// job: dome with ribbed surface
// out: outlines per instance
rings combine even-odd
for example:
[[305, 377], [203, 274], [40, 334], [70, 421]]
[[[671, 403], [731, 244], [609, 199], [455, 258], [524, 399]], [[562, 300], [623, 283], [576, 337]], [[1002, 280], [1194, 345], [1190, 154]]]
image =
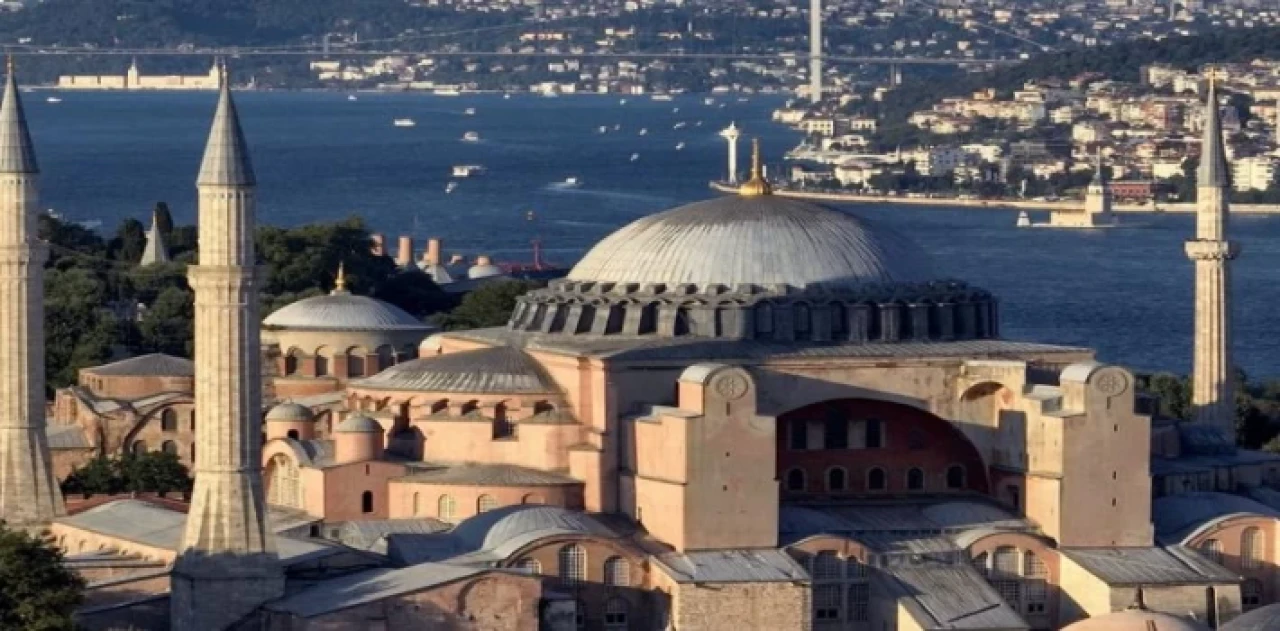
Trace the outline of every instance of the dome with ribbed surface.
[[491, 347], [425, 357], [395, 365], [373, 376], [354, 382], [353, 387], [369, 389], [432, 392], [456, 392], [493, 394], [548, 393], [559, 391], [554, 382], [543, 370], [540, 365], [520, 349], [509, 347]]
[[769, 195], [731, 196], [694, 203], [634, 221], [598, 243], [569, 273], [568, 280], [579, 281], [652, 284], [737, 285], [789, 285], [799, 288], [817, 284], [837, 288], [939, 280], [926, 256], [917, 246], [898, 234], [851, 215], [816, 204]]
[[343, 293], [335, 293], [328, 295], [311, 297], [287, 305], [269, 315], [263, 322], [264, 326], [270, 329], [342, 331], [429, 331], [434, 328], [422, 322], [395, 305], [369, 297]]

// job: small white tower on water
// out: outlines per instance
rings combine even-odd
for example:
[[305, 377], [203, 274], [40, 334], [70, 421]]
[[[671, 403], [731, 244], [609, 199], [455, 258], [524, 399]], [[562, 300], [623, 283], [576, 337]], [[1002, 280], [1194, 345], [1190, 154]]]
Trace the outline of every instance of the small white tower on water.
[[822, 35], [822, 5], [821, 0], [810, 0], [810, 97], [813, 104], [822, 101], [823, 79], [822, 74], [823, 70], [822, 57], [823, 46]]
[[1101, 150], [1099, 149], [1096, 159], [1096, 168], [1094, 177], [1086, 190], [1085, 209], [1090, 225], [1103, 225], [1112, 223], [1113, 219], [1112, 215], [1113, 195], [1110, 185], [1104, 174], [1104, 168]]
[[195, 385], [196, 433], [195, 483], [184, 536], [171, 575], [171, 628], [194, 631], [228, 628], [262, 604], [283, 594], [284, 580], [277, 556], [273, 534], [268, 528], [261, 472], [261, 385], [258, 293], [259, 289], [254, 247], [256, 181], [223, 66], [218, 104], [198, 177], [199, 264], [189, 268], [189, 281], [195, 293], [194, 339], [197, 370]]
[[1205, 114], [1200, 164], [1197, 174], [1196, 238], [1185, 242], [1186, 255], [1194, 262], [1195, 280], [1194, 364], [1192, 379], [1192, 415], [1195, 422], [1218, 427], [1235, 443], [1235, 388], [1232, 361], [1232, 324], [1230, 263], [1240, 252], [1239, 246], [1228, 240], [1230, 178], [1225, 156], [1214, 75], [1211, 70]]
[[51, 472], [45, 420], [45, 367], [44, 354], [43, 265], [47, 257], [47, 246], [38, 239], [36, 226], [38, 207], [37, 181], [39, 172], [16, 81], [12, 58], [7, 65], [8, 74], [0, 110], [0, 218], [0, 331], [0, 417], [0, 517], [12, 527], [38, 529], [64, 513], [63, 498]]
[[738, 142], [741, 136], [740, 129], [736, 127], [736, 123], [731, 122], [730, 126], [720, 132], [720, 136], [726, 139], [728, 147], [728, 183], [737, 185], [738, 181], [737, 155], [738, 157]]

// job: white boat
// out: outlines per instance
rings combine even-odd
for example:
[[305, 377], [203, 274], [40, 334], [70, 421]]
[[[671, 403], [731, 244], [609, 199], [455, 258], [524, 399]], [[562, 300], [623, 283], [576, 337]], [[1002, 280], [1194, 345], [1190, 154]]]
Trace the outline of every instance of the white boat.
[[479, 175], [484, 173], [485, 167], [478, 165], [454, 165], [452, 168], [452, 177], [465, 178], [475, 175]]
[[437, 96], [454, 96], [452, 97], [460, 96], [460, 91], [454, 88], [441, 88], [433, 90], [433, 94]]
[[616, 124], [613, 126], [613, 130], [616, 131], [620, 130], [621, 129], [621, 125], [620, 124]]
[[703, 123], [701, 120], [695, 122], [695, 127], [701, 127]]
[[464, 115], [470, 116], [474, 116], [476, 113], [476, 109], [472, 107], [469, 107], [464, 110]]
[[640, 157], [640, 153], [632, 153], [630, 157], [630, 161], [633, 162], [638, 161]]
[[477, 132], [469, 131], [464, 133], [462, 140], [465, 142], [480, 142], [480, 136]]
[[397, 127], [413, 127], [417, 124], [413, 119], [409, 118], [398, 118], [393, 120], [393, 125]]
[[58, 97], [54, 96], [49, 96], [51, 97], [47, 97], [46, 101], [49, 103], [61, 103], [62, 99]]
[[710, 97], [706, 97], [708, 98], [704, 98], [704, 104], [709, 106], [715, 104], [715, 99]]
[[563, 181], [554, 183], [551, 186], [558, 189], [575, 189], [581, 187], [581, 181], [576, 177], [566, 177]]
[[684, 128], [687, 124], [686, 122], [682, 121], [681, 122], [677, 122], [673, 127], [673, 129], [679, 129]]
[[446, 194], [452, 193], [458, 187], [458, 183], [454, 181], [449, 181], [446, 186], [445, 191]]
[[667, 102], [673, 100], [672, 96], [668, 94], [655, 94], [650, 98], [654, 101]]
[[1016, 223], [1016, 227], [1031, 227], [1032, 223], [1030, 219], [1029, 214], [1025, 210], [1019, 212]]
[[504, 93], [503, 98], [503, 99], [508, 100], [511, 98], [511, 94], [507, 93]]
[[598, 127], [598, 133], [603, 134], [607, 133], [608, 131], [608, 127], [603, 125]]
[[349, 94], [347, 97], [348, 102], [349, 101], [357, 101], [358, 97], [357, 96], [353, 94]]
[[624, 105], [627, 103], [627, 99], [625, 98], [623, 98], [619, 100], [619, 105]]
[[639, 131], [638, 135], [643, 136], [647, 135], [648, 131], [647, 128], [643, 128]]
[[678, 113], [680, 110], [680, 108], [678, 107], [674, 107], [672, 110], [673, 113]]
[[682, 141], [677, 144], [675, 148], [677, 151], [685, 149], [686, 144]]

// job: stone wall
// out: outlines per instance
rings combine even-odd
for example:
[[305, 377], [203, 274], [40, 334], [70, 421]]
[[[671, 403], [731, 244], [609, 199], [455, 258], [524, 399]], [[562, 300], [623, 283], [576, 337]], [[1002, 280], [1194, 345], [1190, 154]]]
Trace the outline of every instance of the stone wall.
[[675, 606], [674, 628], [684, 631], [742, 631], [748, 629], [806, 630], [810, 628], [810, 589], [809, 584], [787, 583], [751, 583], [679, 584], [674, 592]]

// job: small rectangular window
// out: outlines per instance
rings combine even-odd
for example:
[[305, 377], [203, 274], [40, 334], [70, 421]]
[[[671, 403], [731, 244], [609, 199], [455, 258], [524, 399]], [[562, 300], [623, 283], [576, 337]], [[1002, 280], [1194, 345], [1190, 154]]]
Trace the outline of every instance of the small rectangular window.
[[848, 425], [845, 419], [837, 415], [833, 415], [825, 421], [824, 442], [825, 449], [846, 449], [848, 446]]
[[790, 431], [789, 449], [794, 450], [803, 450], [807, 449], [807, 429], [805, 421], [792, 420], [789, 427]]
[[876, 419], [868, 419], [866, 422], [865, 444], [868, 449], [878, 449], [883, 447], [882, 422]]

